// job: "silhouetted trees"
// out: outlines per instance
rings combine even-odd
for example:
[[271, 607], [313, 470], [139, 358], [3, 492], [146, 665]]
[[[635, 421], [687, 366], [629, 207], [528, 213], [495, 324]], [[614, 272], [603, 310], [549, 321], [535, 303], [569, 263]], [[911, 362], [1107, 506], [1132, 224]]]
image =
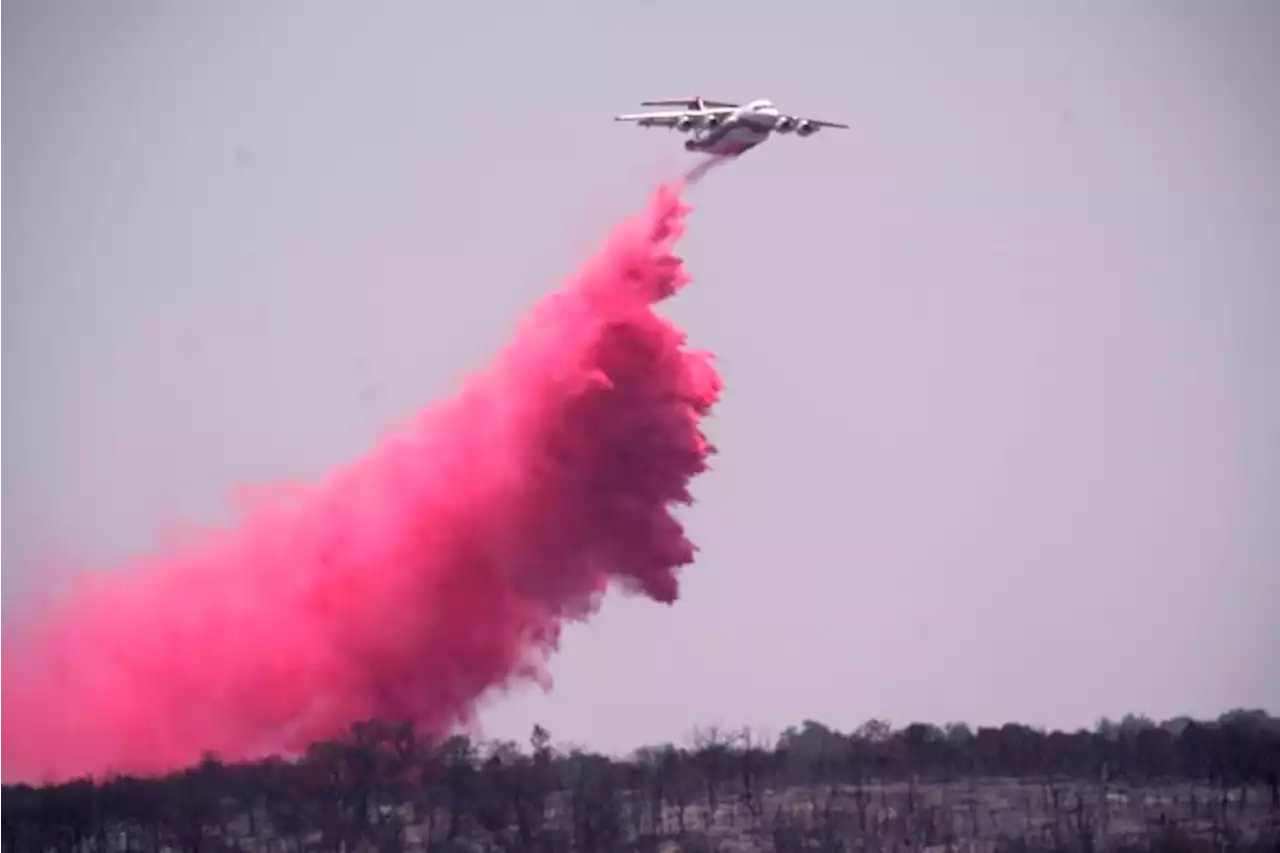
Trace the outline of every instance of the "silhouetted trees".
[[1159, 723], [1133, 715], [1074, 732], [1048, 731], [1012, 723], [997, 727], [913, 723], [899, 729], [874, 718], [846, 733], [809, 719], [770, 741], [749, 729], [698, 728], [687, 746], [664, 745], [641, 748], [625, 760], [552, 745], [550, 733], [537, 725], [525, 747], [512, 742], [478, 743], [465, 736], [430, 738], [405, 725], [374, 721], [356, 724], [343, 739], [314, 744], [302, 757], [229, 765], [210, 756], [197, 766], [157, 779], [121, 777], [38, 788], [15, 784], [2, 789], [4, 851], [423, 850], [583, 851], [654, 850], [667, 838], [690, 844], [720, 831], [754, 833], [775, 850], [860, 847], [889, 850], [901, 840], [932, 846], [990, 834], [1000, 843], [1092, 850], [1097, 839], [1115, 833], [1123, 811], [1147, 838], [1185, 846], [1200, 838], [1215, 848], [1275, 842], [1280, 821], [1280, 720], [1262, 711], [1235, 710], [1209, 722], [1180, 718]]

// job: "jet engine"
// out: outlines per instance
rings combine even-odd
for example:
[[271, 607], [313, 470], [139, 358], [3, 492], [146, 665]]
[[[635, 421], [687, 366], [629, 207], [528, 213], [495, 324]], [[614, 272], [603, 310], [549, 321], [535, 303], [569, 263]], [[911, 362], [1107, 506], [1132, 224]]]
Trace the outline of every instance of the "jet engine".
[[795, 129], [797, 134], [802, 137], [806, 137], [816, 133], [820, 129], [818, 125], [813, 124], [806, 120], [801, 120], [797, 125]]
[[691, 131], [696, 125], [696, 119], [686, 116], [677, 120], [675, 124], [675, 128], [682, 133]]
[[721, 117], [717, 116], [708, 116], [703, 119], [703, 127], [708, 130], [714, 129], [722, 123]]
[[787, 116], [784, 116], [777, 119], [774, 124], [773, 130], [778, 133], [786, 134], [796, 130], [797, 123], [795, 119]]

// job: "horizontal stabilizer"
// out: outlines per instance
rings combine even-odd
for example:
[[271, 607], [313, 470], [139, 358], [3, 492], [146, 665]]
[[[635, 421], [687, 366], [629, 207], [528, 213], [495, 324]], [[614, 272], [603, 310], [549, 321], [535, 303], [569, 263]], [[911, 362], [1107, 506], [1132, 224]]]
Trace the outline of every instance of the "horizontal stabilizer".
[[641, 102], [641, 106], [676, 106], [700, 109], [707, 107], [718, 107], [722, 108], [739, 106], [738, 104], [724, 101], [716, 101], [704, 99], [698, 96], [651, 100]]

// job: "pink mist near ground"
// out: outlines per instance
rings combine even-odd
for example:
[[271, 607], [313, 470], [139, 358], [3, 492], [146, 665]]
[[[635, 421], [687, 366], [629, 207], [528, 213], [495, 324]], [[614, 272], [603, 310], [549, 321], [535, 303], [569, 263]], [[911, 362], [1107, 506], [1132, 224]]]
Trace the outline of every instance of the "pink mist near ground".
[[316, 486], [295, 487], [247, 511], [238, 527], [203, 535], [132, 569], [83, 578], [55, 610], [19, 636], [4, 638], [2, 769], [6, 780], [53, 781], [84, 774], [161, 772], [197, 761], [208, 751], [228, 761], [297, 751], [313, 740], [335, 736], [362, 719], [412, 720], [426, 731], [442, 731], [468, 720], [484, 691], [525, 678], [542, 679], [564, 621], [590, 616], [610, 581], [666, 604], [678, 598], [677, 569], [691, 561], [694, 549], [669, 509], [690, 500], [687, 486], [713, 451], [698, 428], [722, 387], [709, 355], [685, 350], [683, 334], [651, 308], [689, 280], [673, 251], [686, 211], [677, 186], [660, 187], [643, 213], [620, 226], [573, 280], [535, 306], [505, 350], [457, 394], [427, 409], [400, 433]]

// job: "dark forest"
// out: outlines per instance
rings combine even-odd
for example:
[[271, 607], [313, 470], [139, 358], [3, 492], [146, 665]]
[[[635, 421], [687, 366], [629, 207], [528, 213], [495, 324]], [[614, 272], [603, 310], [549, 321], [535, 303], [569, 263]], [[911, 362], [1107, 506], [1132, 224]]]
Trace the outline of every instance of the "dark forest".
[[409, 726], [373, 721], [357, 724], [342, 738], [313, 745], [303, 756], [229, 765], [210, 755], [198, 766], [160, 778], [113, 777], [45, 787], [10, 785], [3, 788], [4, 851], [558, 851], [759, 850], [791, 851], [1206, 850], [1277, 850], [1280, 839], [1280, 720], [1263, 711], [1235, 710], [1210, 721], [1179, 718], [1159, 723], [1134, 715], [1075, 732], [1047, 731], [1013, 723], [994, 728], [914, 723], [901, 728], [873, 719], [846, 733], [810, 719], [771, 738], [747, 729], [699, 728], [683, 744], [641, 748], [623, 759], [554, 744], [550, 733], [537, 726], [526, 743], [426, 737]]

